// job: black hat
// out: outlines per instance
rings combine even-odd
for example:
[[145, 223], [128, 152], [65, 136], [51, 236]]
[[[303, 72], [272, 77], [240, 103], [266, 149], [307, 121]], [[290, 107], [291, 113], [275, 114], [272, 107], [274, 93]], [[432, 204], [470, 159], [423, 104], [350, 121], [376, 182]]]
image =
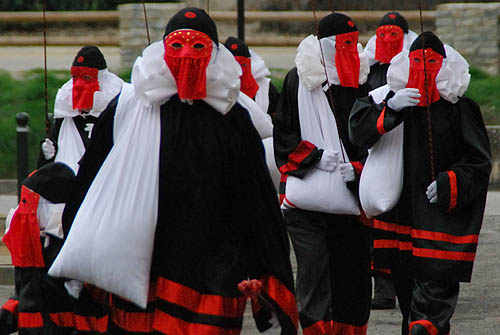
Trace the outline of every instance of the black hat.
[[404, 32], [404, 33], [408, 33], [408, 24], [405, 18], [398, 12], [392, 11], [394, 12], [389, 12], [384, 15], [381, 20], [379, 26], [390, 25], [395, 25], [400, 27]]
[[444, 46], [440, 39], [436, 35], [429, 31], [426, 31], [418, 36], [414, 41], [411, 46], [409, 51], [411, 52], [417, 50], [430, 48], [444, 57], [446, 57], [446, 54]]
[[251, 57], [248, 47], [245, 42], [235, 37], [231, 36], [230, 35], [224, 44], [225, 46], [234, 56], [238, 56]]
[[217, 29], [215, 23], [212, 19], [203, 9], [192, 7], [183, 9], [174, 15], [169, 21], [166, 26], [164, 38], [169, 34], [174, 31], [181, 29], [191, 29], [205, 33], [207, 35], [218, 45], [218, 38]]
[[95, 68], [99, 70], [106, 69], [107, 65], [103, 55], [99, 49], [95, 46], [86, 46], [81, 48], [74, 59], [72, 66], [81, 66], [86, 67]]
[[75, 179], [75, 174], [71, 168], [65, 164], [60, 162], [53, 162], [45, 165], [40, 168], [29, 177], [22, 182], [23, 185], [42, 196], [44, 198], [54, 203], [63, 203], [67, 202]]
[[318, 38], [320, 39], [326, 37], [352, 32], [358, 30], [351, 18], [343, 14], [339, 13], [332, 13], [322, 18], [319, 23], [318, 28]]

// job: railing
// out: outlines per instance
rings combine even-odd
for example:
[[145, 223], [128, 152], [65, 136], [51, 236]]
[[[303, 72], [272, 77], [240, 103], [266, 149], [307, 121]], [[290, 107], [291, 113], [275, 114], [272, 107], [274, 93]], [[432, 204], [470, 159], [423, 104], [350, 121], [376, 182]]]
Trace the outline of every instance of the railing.
[[[120, 19], [118, 11], [71, 11], [61, 12], [46, 12], [47, 23], [87, 23], [92, 22], [114, 24], [118, 25]], [[313, 11], [245, 11], [245, 22], [283, 22], [287, 23], [294, 22], [313, 22]], [[47, 44], [53, 46], [70, 46], [85, 45], [116, 46], [120, 45], [118, 34], [104, 37], [94, 36], [52, 36], [47, 36]], [[255, 37], [249, 36], [245, 39], [249, 45], [272, 46], [295, 46], [301, 41], [303, 37], [282, 35], [274, 37]], [[0, 23], [43, 23], [43, 16], [41, 12], [0, 12]], [[20, 46], [43, 45], [43, 38], [39, 36], [0, 36], [0, 46]], [[346, 11], [345, 14], [350, 16], [355, 22], [377, 24], [386, 11]], [[237, 11], [211, 11], [210, 15], [216, 22], [225, 23], [236, 23], [237, 17]], [[418, 11], [399, 11], [410, 23], [419, 22], [420, 18]], [[424, 24], [432, 24], [435, 20], [437, 11], [423, 11]], [[316, 13], [318, 20], [331, 12], [326, 11], [320, 11]], [[360, 43], [366, 43], [368, 36], [360, 36]]]

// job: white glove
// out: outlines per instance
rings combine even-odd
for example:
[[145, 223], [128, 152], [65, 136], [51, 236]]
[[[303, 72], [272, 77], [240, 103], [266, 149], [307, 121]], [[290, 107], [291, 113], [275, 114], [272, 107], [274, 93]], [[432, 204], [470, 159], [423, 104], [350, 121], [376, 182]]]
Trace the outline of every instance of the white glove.
[[317, 164], [316, 167], [319, 169], [326, 171], [333, 172], [336, 168], [338, 164], [338, 154], [340, 154], [336, 151], [330, 150], [324, 150], [322, 156], [320, 160]]
[[426, 192], [427, 198], [428, 199], [430, 203], [437, 203], [438, 200], [437, 185], [436, 181], [433, 181], [428, 187]]
[[69, 280], [64, 283], [65, 288], [68, 294], [73, 297], [73, 298], [78, 299], [79, 295], [83, 288], [83, 282], [78, 280]]
[[341, 163], [339, 166], [339, 171], [345, 183], [350, 182], [355, 180], [355, 173], [354, 168], [351, 163]]
[[407, 107], [412, 107], [417, 105], [420, 101], [419, 99], [421, 96], [417, 88], [405, 88], [396, 92], [394, 96], [387, 101], [387, 106], [395, 111], [399, 111]]
[[55, 148], [54, 144], [50, 139], [46, 138], [44, 142], [43, 142], [41, 146], [42, 152], [46, 160], [52, 159], [55, 155]]

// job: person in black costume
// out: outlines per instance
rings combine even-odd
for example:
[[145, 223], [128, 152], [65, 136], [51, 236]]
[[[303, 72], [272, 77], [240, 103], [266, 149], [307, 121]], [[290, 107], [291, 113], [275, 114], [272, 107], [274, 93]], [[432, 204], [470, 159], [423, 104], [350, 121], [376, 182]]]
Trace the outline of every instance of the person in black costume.
[[[299, 44], [295, 67], [286, 75], [274, 125], [274, 147], [276, 161], [282, 175], [280, 194], [285, 219], [297, 259], [297, 297], [300, 321], [304, 334], [366, 334], [370, 308], [371, 288], [368, 228], [360, 221], [357, 193], [358, 180], [367, 151], [351, 143], [348, 137], [348, 119], [351, 108], [356, 98], [366, 96], [369, 90], [366, 79], [369, 70], [368, 61], [358, 40], [358, 29], [351, 19], [344, 14], [336, 13], [324, 17], [319, 23], [318, 37], [311, 35]], [[290, 198], [291, 180], [308, 183], [310, 176], [319, 174], [333, 176], [339, 172], [340, 184], [334, 187], [327, 183], [319, 186], [325, 193], [324, 199], [338, 198], [337, 186], [345, 190], [348, 197], [352, 197], [357, 213], [346, 214], [343, 208], [333, 208], [317, 209], [318, 202], [305, 199], [301, 205]]]
[[[479, 106], [472, 100], [464, 96], [470, 79], [467, 61], [450, 46], [444, 45], [432, 32], [424, 32], [414, 42], [408, 52], [403, 52], [394, 58], [388, 72], [388, 86], [384, 87], [383, 102], [377, 103], [370, 97], [358, 99], [353, 107], [349, 124], [351, 141], [368, 149], [384, 134], [404, 122], [403, 154], [404, 176], [403, 187], [399, 201], [393, 209], [377, 218], [383, 221], [396, 222], [390, 226], [385, 227], [387, 234], [393, 233], [401, 249], [393, 249], [393, 257], [400, 260], [397, 269], [416, 280], [412, 291], [401, 307], [404, 316], [402, 333], [416, 335], [439, 334], [450, 334], [450, 320], [457, 304], [460, 282], [470, 282], [484, 210], [491, 166], [490, 144]], [[430, 120], [427, 119], [427, 106], [430, 106]], [[427, 136], [429, 126], [431, 137]]]
[[[143, 301], [148, 301], [146, 309], [113, 294], [108, 335], [138, 332], [146, 334], [198, 334], [202, 333], [235, 334], [241, 331], [246, 298], [240, 291], [250, 293], [255, 319], [260, 332], [280, 325], [283, 334], [296, 334], [298, 325], [288, 241], [279, 206], [264, 158], [264, 153], [260, 138], [250, 119], [248, 112], [238, 103], [240, 66], [229, 51], [219, 43], [215, 22], [200, 8], [186, 8], [174, 15], [167, 24], [164, 39], [148, 46], [137, 60], [132, 71], [132, 83], [124, 85], [121, 93], [99, 117], [89, 146], [82, 159], [71, 201], [66, 206], [62, 222], [69, 235], [53, 269], [79, 238], [76, 233], [82, 213], [100, 210], [96, 207], [89, 208], [86, 203], [94, 198], [98, 187], [110, 194], [105, 207], [122, 206], [122, 211], [141, 212], [141, 216], [157, 218], [122, 223], [129, 226], [156, 227], [150, 245], [154, 244], [149, 275], [151, 286]], [[136, 183], [115, 175], [127, 172]], [[146, 201], [144, 206], [129, 209], [123, 200], [135, 207]], [[128, 233], [120, 230], [114, 238], [118, 239]], [[106, 267], [122, 261], [117, 256]], [[149, 184], [159, 185], [155, 188], [138, 189]], [[126, 158], [115, 159], [122, 150]], [[120, 244], [123, 251], [131, 246]], [[148, 202], [144, 199], [150, 196], [155, 200]], [[130, 143], [124, 151], [122, 143]]]
[[121, 90], [123, 80], [114, 74], [108, 71], [105, 59], [100, 50], [94, 46], [85, 46], [79, 50], [72, 63], [71, 72], [72, 78], [59, 89], [55, 99], [54, 114], [55, 123], [51, 128], [49, 136], [42, 142], [38, 165], [40, 167], [50, 162], [59, 161], [69, 165], [76, 173], [78, 169], [78, 162], [89, 142], [92, 129], [99, 116], [109, 103]]

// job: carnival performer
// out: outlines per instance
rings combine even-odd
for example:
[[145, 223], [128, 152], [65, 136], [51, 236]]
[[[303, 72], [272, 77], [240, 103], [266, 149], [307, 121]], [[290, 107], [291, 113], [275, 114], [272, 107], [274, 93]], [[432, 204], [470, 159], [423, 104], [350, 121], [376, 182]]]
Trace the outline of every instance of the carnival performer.
[[369, 71], [368, 60], [358, 40], [358, 29], [349, 17], [339, 12], [323, 17], [318, 26], [318, 36], [311, 35], [301, 42], [295, 59], [296, 65], [286, 76], [274, 125], [274, 145], [276, 161], [282, 175], [280, 194], [284, 216], [297, 259], [297, 276], [296, 287], [300, 321], [304, 334], [366, 334], [370, 310], [371, 290], [369, 243], [368, 228], [361, 222], [357, 194], [358, 180], [367, 151], [350, 143], [348, 135], [348, 119], [351, 108], [356, 98], [366, 96], [369, 90], [366, 80]]
[[108, 70], [104, 56], [96, 46], [85, 46], [79, 50], [72, 63], [71, 72], [72, 79], [67, 82], [58, 90], [55, 101], [54, 112], [55, 123], [51, 130], [49, 137], [44, 140], [41, 145], [41, 151], [38, 163], [39, 167], [49, 162], [56, 161], [62, 162], [70, 166], [76, 173], [78, 169], [78, 162], [82, 156], [89, 142], [92, 129], [99, 116], [109, 103], [120, 91], [123, 84], [123, 80]]
[[399, 272], [406, 272], [408, 278], [416, 278], [408, 301], [401, 308], [404, 316], [402, 334], [450, 334], [450, 320], [457, 304], [460, 282], [470, 282], [484, 210], [491, 166], [490, 144], [479, 107], [474, 101], [464, 96], [470, 80], [469, 67], [464, 58], [450, 46], [444, 44], [431, 32], [424, 32], [412, 44], [409, 51], [404, 51], [392, 59], [387, 76], [388, 85], [379, 89], [386, 89], [380, 102], [370, 97], [358, 99], [353, 108], [349, 123], [351, 140], [358, 145], [370, 148], [385, 134], [402, 124], [404, 129], [403, 144], [403, 172], [404, 180], [400, 197], [393, 209], [377, 218], [385, 222], [392, 222], [380, 228], [386, 234], [392, 233], [392, 238], [399, 247], [392, 249], [393, 264], [391, 270], [397, 267]]
[[133, 66], [131, 84], [124, 84], [120, 94], [101, 115], [94, 129], [90, 144], [82, 159], [71, 201], [66, 206], [62, 222], [69, 234], [49, 273], [91, 283], [113, 293], [108, 334], [130, 333], [179, 335], [211, 333], [238, 334], [241, 330], [247, 297], [251, 297], [256, 323], [260, 331], [280, 326], [282, 334], [296, 334], [298, 321], [287, 237], [278, 202], [265, 162], [261, 140], [246, 110], [238, 103], [241, 69], [231, 53], [219, 42], [215, 23], [203, 9], [185, 8], [173, 16], [167, 24], [164, 39], [148, 46]]
[[386, 84], [386, 80], [387, 70], [393, 57], [398, 54], [404, 49], [408, 49], [417, 36], [417, 34], [409, 29], [407, 20], [398, 12], [391, 11], [385, 14], [382, 18], [376, 31], [376, 34], [369, 39], [365, 48], [365, 52], [369, 58], [370, 72], [368, 76], [368, 82], [373, 90]]
[[[376, 31], [376, 34], [370, 38], [364, 50], [369, 58], [370, 72], [368, 76], [368, 82], [373, 90], [386, 84], [387, 69], [388, 69], [392, 58], [404, 49], [409, 49], [417, 34], [409, 29], [407, 20], [398, 12], [391, 11], [385, 14], [382, 18]], [[375, 285], [374, 290], [374, 294], [371, 305], [373, 309], [390, 309], [395, 308], [396, 292], [392, 280], [399, 280], [399, 278], [392, 278], [390, 271], [386, 264], [390, 258], [386, 260], [386, 254], [385, 249], [389, 246], [382, 242], [388, 239], [384, 234], [380, 235], [380, 230], [373, 230], [373, 239], [374, 243], [372, 255], [373, 269], [372, 273]], [[374, 225], [379, 226], [386, 223], [375, 221]], [[404, 283], [399, 283], [395, 285], [398, 286], [408, 287]]]

